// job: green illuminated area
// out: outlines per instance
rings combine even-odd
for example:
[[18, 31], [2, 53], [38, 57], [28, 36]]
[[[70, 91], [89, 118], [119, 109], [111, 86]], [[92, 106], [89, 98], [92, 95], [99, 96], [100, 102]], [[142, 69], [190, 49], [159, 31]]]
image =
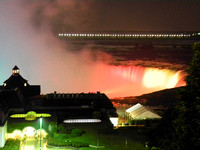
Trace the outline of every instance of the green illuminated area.
[[37, 113], [33, 111], [30, 111], [26, 114], [14, 114], [9, 117], [14, 118], [25, 118], [25, 120], [31, 120], [29, 121], [34, 120], [37, 118], [40, 118], [45, 117], [43, 118], [50, 117], [51, 117], [51, 115], [46, 113]]
[[20, 140], [10, 139], [8, 140], [7, 141], [4, 147], [2, 148], [0, 148], [0, 150], [19, 150], [20, 148]]
[[[92, 150], [97, 148], [101, 148], [101, 150], [117, 149], [121, 149], [125, 148], [129, 149], [131, 147], [142, 150], [146, 150], [143, 144], [146, 140], [145, 136], [141, 132], [142, 128], [119, 128], [114, 130], [109, 128], [105, 128], [106, 122], [97, 123], [97, 124], [93, 123], [87, 124], [89, 123], [79, 123], [77, 124], [73, 123], [69, 123], [57, 124], [56, 120], [53, 121], [52, 118], [43, 118], [41, 123], [41, 118], [31, 121], [27, 121], [23, 118], [28, 114], [21, 114], [17, 118], [17, 114], [14, 114], [15, 118], [12, 118], [8, 124], [8, 137], [16, 139], [22, 139], [26, 141], [27, 138], [35, 138], [37, 144], [40, 140], [40, 131], [41, 133], [40, 127], [42, 123], [42, 138], [43, 140], [47, 132], [46, 144], [50, 146], [60, 147], [67, 146], [80, 147], [84, 150]], [[19, 122], [15, 121], [20, 119], [22, 119]], [[89, 147], [90, 144], [93, 147]]]
[[[106, 128], [102, 127], [105, 126], [104, 122], [101, 122], [101, 127], [100, 124], [73, 124], [69, 123], [61, 124], [57, 127], [54, 125], [52, 125], [51, 131], [48, 136], [47, 141], [48, 145], [54, 146], [58, 147], [67, 146], [81, 147], [82, 150], [93, 150], [99, 148], [102, 150], [119, 149], [130, 149], [134, 147], [135, 148], [141, 150], [146, 150], [146, 149], [143, 144], [144, 143], [146, 142], [146, 138], [145, 138], [143, 133], [141, 133], [142, 128], [131, 128], [133, 127], [127, 128], [122, 128], [114, 129]], [[55, 132], [53, 131], [57, 131], [57, 133]]]

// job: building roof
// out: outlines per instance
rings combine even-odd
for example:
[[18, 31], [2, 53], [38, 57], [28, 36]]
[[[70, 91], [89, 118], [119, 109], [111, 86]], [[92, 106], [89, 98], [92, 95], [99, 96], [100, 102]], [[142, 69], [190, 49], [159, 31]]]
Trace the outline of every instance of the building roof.
[[12, 86], [16, 87], [20, 86], [24, 86], [24, 83], [27, 83], [27, 80], [23, 78], [20, 74], [16, 75], [12, 75], [5, 81], [3, 82], [6, 83], [7, 86], [11, 86], [14, 87]]
[[126, 114], [127, 112], [129, 116], [133, 119], [144, 119], [148, 118], [150, 119], [161, 118], [161, 116], [160, 116], [151, 110], [151, 109], [144, 106], [139, 103], [126, 110]]
[[19, 70], [19, 68], [15, 65], [13, 69], [14, 70]]
[[110, 100], [109, 99], [105, 94], [97, 92], [98, 93], [57, 93], [47, 94], [45, 99], [43, 101], [43, 105], [46, 106], [52, 106], [57, 107], [62, 106], [68, 106], [73, 107], [71, 106], [86, 107], [91, 107], [102, 108], [113, 109], [114, 107]]
[[138, 109], [142, 107], [144, 107], [139, 103], [137, 103], [137, 104], [133, 106], [126, 110], [127, 114], [128, 113], [134, 112], [133, 111]]
[[[8, 88], [10, 88], [23, 87], [26, 82], [26, 86], [28, 86], [28, 82], [27, 84], [28, 81], [22, 77], [19, 73], [19, 68], [15, 65], [13, 69], [13, 74], [5, 81], [4, 82], [4, 86]], [[16, 69], [16, 73], [15, 71]]]

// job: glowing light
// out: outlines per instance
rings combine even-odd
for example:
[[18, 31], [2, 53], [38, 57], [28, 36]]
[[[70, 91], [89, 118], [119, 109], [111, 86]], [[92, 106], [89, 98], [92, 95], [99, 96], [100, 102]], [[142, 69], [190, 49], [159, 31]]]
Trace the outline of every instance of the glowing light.
[[178, 81], [179, 76], [179, 72], [178, 72], [170, 78], [167, 84], [167, 88], [171, 88], [175, 87]]
[[63, 121], [65, 123], [98, 123], [102, 121], [99, 119], [68, 119]]
[[161, 69], [150, 68], [146, 69], [143, 79], [143, 84], [148, 88], [160, 87], [167, 88], [171, 88], [175, 87], [178, 81], [179, 76], [179, 72], [176, 72], [178, 73], [165, 69]]
[[106, 37], [133, 37], [133, 38], [137, 37], [150, 38], [154, 37], [155, 38], [161, 38], [172, 37], [170, 38], [175, 37], [180, 37], [178, 38], [184, 37], [188, 37], [198, 35], [200, 35], [200, 33], [194, 33], [190, 35], [191, 34], [106, 34], [102, 33], [98, 34], [93, 33], [87, 34], [80, 33], [80, 34], [75, 33], [71, 34], [67, 33], [59, 33], [58, 36], [61, 37], [61, 36], [68, 37], [103, 37], [101, 36]]
[[14, 114], [9, 117], [14, 118], [25, 118], [27, 120], [35, 120], [36, 118], [37, 116], [37, 118], [42, 117], [51, 117], [51, 115], [46, 113], [37, 113], [33, 111], [30, 111], [26, 114]]
[[128, 96], [132, 95], [130, 94], [132, 93], [136, 93], [138, 95], [142, 95], [140, 94], [143, 90], [143, 93], [146, 93], [160, 90], [168, 88], [172, 88], [182, 86], [186, 85], [185, 84], [184, 77], [187, 75], [182, 72], [183, 71], [175, 71], [166, 69], [152, 68], [146, 68], [138, 66], [112, 66], [112, 73], [113, 78], [117, 76], [120, 76], [116, 80], [116, 82], [121, 82], [121, 86], [116, 86], [111, 89], [107, 91], [105, 91], [106, 94], [111, 95], [115, 93], [118, 93], [118, 95], [122, 95], [126, 94]]
[[[36, 137], [40, 138], [41, 137], [41, 139], [45, 138], [47, 136], [47, 132], [43, 129], [38, 129], [36, 132]], [[41, 135], [42, 136], [40, 136], [40, 135]]]
[[6, 139], [17, 139], [21, 140], [23, 137], [23, 133], [21, 132], [22, 131], [17, 129], [15, 130], [11, 133], [7, 133], [6, 135]]
[[166, 74], [162, 71], [160, 71], [156, 69], [147, 69], [145, 72], [143, 80], [143, 84], [147, 87], [149, 88], [156, 87], [162, 85], [163, 85], [164, 81], [165, 83]]
[[13, 70], [13, 74], [18, 74], [19, 72], [19, 70], [17, 69], [15, 70]]
[[25, 118], [26, 116], [26, 114], [15, 114], [10, 116], [12, 118]]
[[34, 137], [36, 131], [33, 127], [29, 126], [25, 128], [24, 128], [22, 132], [23, 132], [25, 136], [32, 137]]
[[118, 125], [118, 117], [111, 117], [109, 118], [111, 122], [114, 126], [116, 126]]
[[119, 67], [113, 67], [113, 71], [115, 74], [120, 76], [125, 79], [130, 80], [133, 82], [140, 82], [143, 76], [143, 75], [145, 68], [138, 66], [131, 66], [127, 67], [121, 66], [117, 66]]

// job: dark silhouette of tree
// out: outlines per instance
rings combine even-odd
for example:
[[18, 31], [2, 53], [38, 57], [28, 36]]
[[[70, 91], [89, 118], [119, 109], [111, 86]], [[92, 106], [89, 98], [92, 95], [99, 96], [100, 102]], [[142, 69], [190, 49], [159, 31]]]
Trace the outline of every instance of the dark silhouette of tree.
[[174, 108], [170, 110], [163, 116], [163, 120], [160, 126], [155, 130], [151, 133], [150, 140], [151, 145], [159, 147], [163, 150], [196, 150], [200, 148], [200, 42], [193, 44], [194, 55], [188, 69], [186, 70], [188, 75], [185, 80], [187, 85], [179, 91], [178, 96], [179, 101]]

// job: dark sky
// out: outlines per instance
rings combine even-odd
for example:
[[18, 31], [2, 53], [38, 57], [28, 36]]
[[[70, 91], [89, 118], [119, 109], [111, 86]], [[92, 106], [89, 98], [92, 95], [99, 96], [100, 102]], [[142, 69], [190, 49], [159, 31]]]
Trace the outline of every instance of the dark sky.
[[144, 1], [140, 1], [132, 2], [131, 1], [127, 2], [123, 1], [115, 2], [107, 2], [101, 3], [99, 10], [103, 12], [99, 14], [99, 23], [101, 23], [102, 29], [117, 30], [134, 30], [161, 31], [166, 30], [170, 31], [185, 30], [200, 30], [200, 24], [198, 20], [200, 20], [200, 2], [183, 2], [165, 1], [161, 0], [153, 1]]
[[45, 28], [51, 28], [54, 32], [77, 31], [200, 31], [200, 0], [128, 0], [80, 0], [54, 0], [42, 2], [37, 0], [25, 2], [33, 8], [33, 21], [37, 26], [41, 26]]

